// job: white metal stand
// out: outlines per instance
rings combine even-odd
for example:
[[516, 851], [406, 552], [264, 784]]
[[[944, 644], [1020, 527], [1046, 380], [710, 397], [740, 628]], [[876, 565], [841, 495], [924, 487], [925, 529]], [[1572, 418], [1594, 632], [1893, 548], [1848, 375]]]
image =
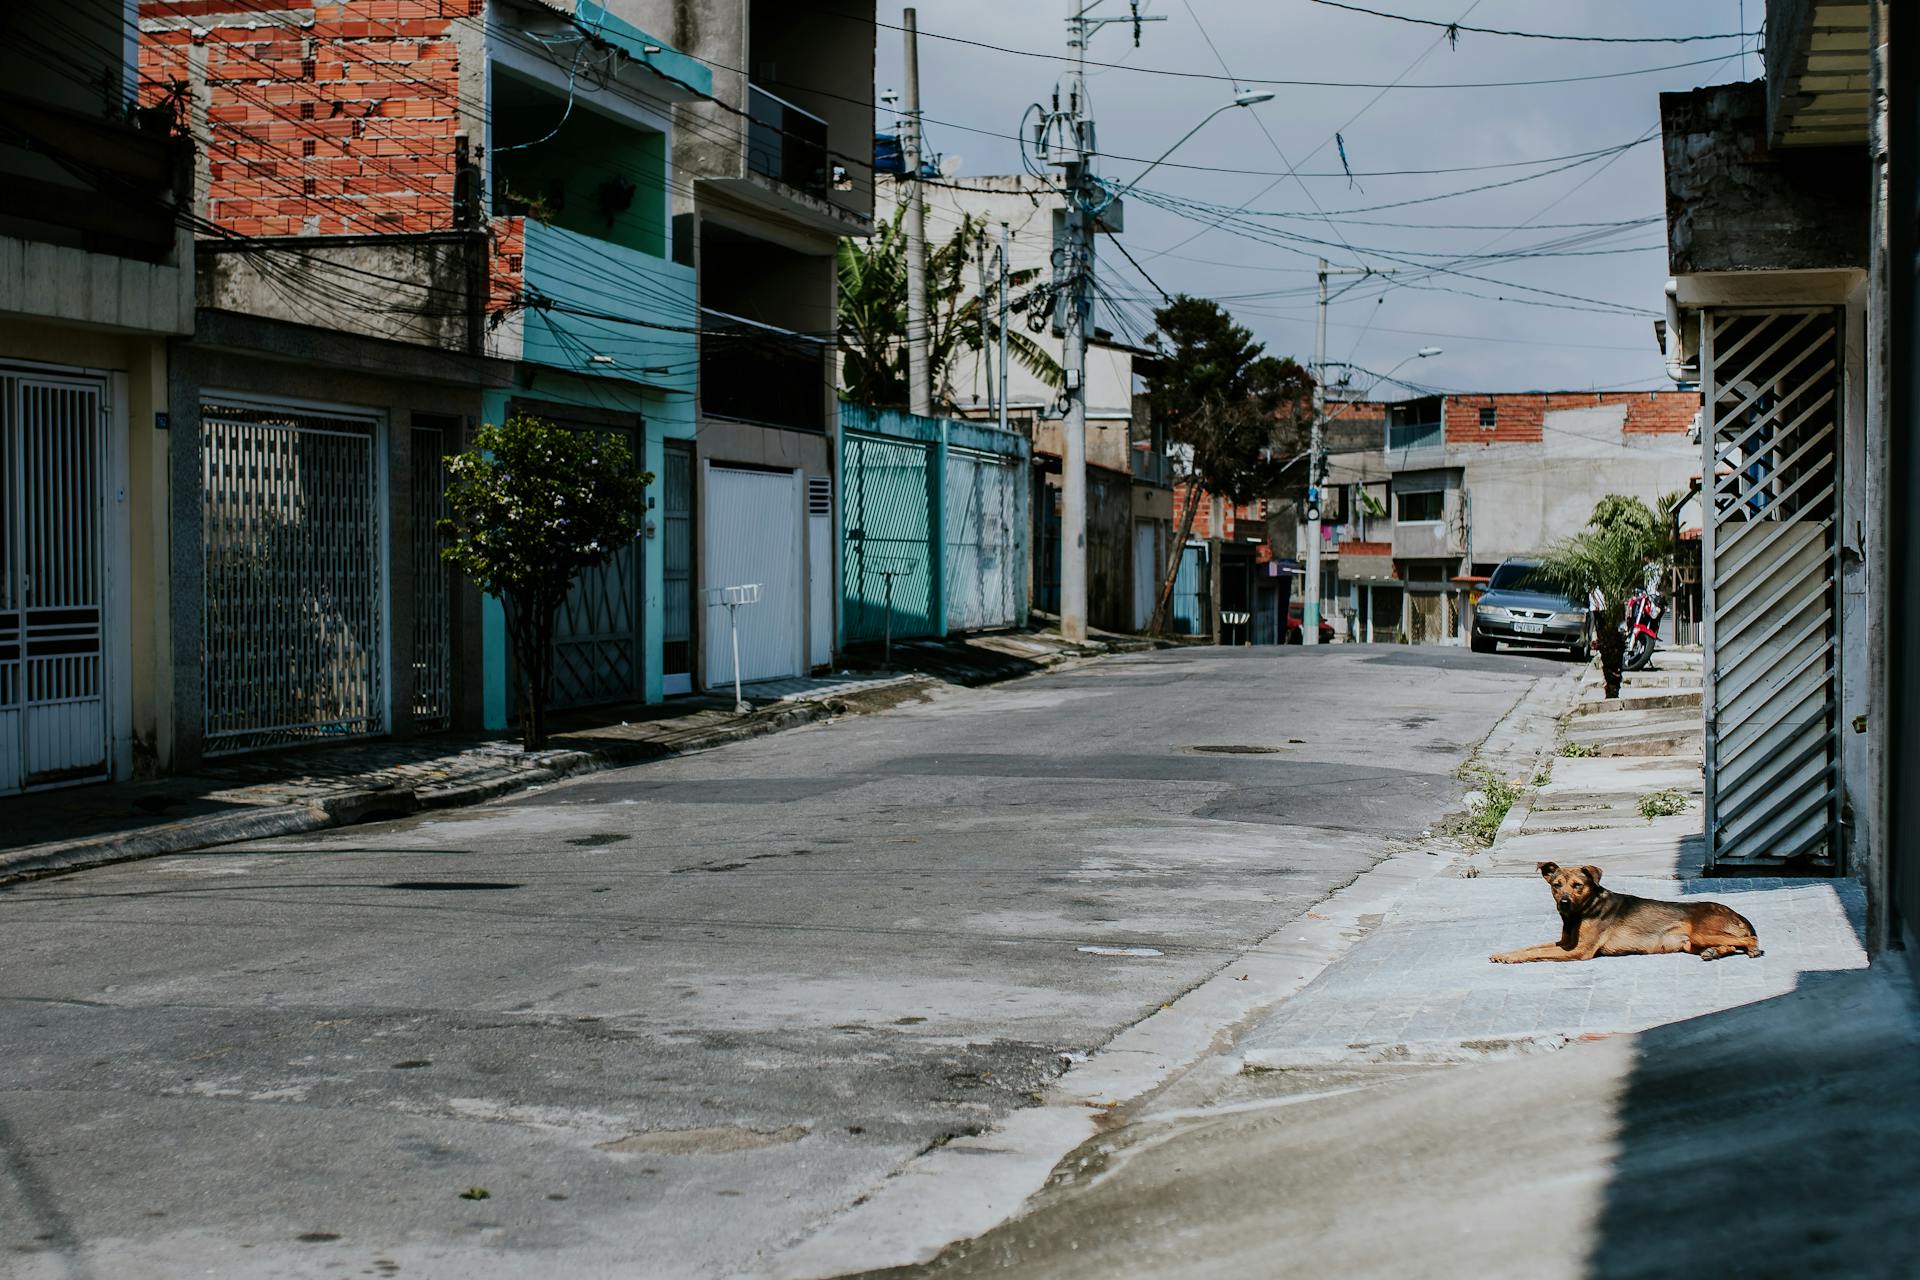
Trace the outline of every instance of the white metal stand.
[[706, 593], [708, 607], [723, 606], [728, 610], [733, 669], [733, 680], [736, 696], [735, 713], [743, 713], [750, 710], [742, 695], [737, 627], [737, 611], [741, 607], [758, 603], [761, 584], [746, 584], [737, 586], [709, 589]]

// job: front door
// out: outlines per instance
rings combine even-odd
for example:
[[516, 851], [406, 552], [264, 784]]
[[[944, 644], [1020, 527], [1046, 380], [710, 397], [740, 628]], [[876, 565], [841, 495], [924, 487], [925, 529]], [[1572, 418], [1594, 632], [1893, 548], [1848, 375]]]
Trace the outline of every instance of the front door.
[[0, 791], [103, 777], [109, 773], [104, 616], [104, 385], [94, 380], [0, 371]]

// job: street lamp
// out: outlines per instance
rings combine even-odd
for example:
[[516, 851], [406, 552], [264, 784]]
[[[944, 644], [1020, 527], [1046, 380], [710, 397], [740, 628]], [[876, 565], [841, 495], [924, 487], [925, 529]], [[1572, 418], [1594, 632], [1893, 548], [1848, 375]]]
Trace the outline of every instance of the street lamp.
[[[1067, 99], [1074, 104], [1071, 137], [1076, 139], [1071, 160], [1054, 162], [1067, 165], [1066, 245], [1057, 277], [1065, 288], [1063, 364], [1066, 392], [1062, 448], [1062, 535], [1060, 589], [1060, 625], [1062, 636], [1072, 643], [1086, 640], [1087, 587], [1085, 438], [1086, 424], [1086, 340], [1090, 331], [1091, 300], [1088, 289], [1098, 213], [1108, 208], [1210, 121], [1224, 111], [1269, 101], [1275, 94], [1260, 90], [1239, 92], [1232, 101], [1212, 111], [1123, 188], [1111, 189], [1091, 176], [1091, 155], [1081, 149], [1092, 132], [1090, 124], [1080, 119], [1078, 103], [1084, 99], [1079, 70], [1075, 71]], [[1076, 7], [1076, 30], [1084, 30], [1084, 11]], [[1084, 34], [1075, 48], [1084, 50]]]
[[1133, 189], [1144, 177], [1168, 158], [1171, 154], [1208, 124], [1213, 119], [1224, 112], [1238, 108], [1248, 108], [1271, 100], [1276, 96], [1272, 91], [1248, 90], [1236, 94], [1232, 100], [1214, 109], [1127, 184], [1113, 192], [1115, 199]]

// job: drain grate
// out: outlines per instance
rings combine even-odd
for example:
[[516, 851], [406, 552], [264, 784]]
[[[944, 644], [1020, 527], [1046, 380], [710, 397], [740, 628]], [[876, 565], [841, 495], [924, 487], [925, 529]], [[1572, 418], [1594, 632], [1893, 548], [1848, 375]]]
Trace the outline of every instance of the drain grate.
[[1190, 747], [1191, 751], [1210, 754], [1251, 755], [1279, 753], [1283, 748], [1273, 746], [1246, 744], [1206, 744]]

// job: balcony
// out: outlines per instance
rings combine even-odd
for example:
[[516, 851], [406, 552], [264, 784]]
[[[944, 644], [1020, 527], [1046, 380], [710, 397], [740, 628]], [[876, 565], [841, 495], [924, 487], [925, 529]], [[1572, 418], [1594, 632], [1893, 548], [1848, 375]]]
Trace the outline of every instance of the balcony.
[[703, 410], [706, 415], [811, 431], [825, 431], [829, 344], [823, 339], [709, 310], [702, 320], [699, 364]]
[[154, 121], [149, 129], [12, 93], [0, 92], [0, 268], [0, 310], [133, 330], [185, 333], [192, 329], [191, 236], [175, 223], [191, 192], [191, 146], [171, 134], [169, 112], [143, 113]]
[[1387, 431], [1387, 447], [1389, 454], [1411, 449], [1443, 447], [1444, 442], [1444, 425], [1440, 420], [1428, 422], [1404, 423], [1389, 424]]
[[814, 195], [824, 196], [831, 187], [831, 174], [828, 165], [828, 122], [750, 83], [748, 90], [748, 167], [751, 172]]
[[490, 353], [590, 377], [611, 378], [670, 392], [691, 393], [697, 356], [693, 322], [697, 312], [694, 270], [656, 256], [526, 218], [495, 218], [491, 313], [499, 318], [489, 336]]

